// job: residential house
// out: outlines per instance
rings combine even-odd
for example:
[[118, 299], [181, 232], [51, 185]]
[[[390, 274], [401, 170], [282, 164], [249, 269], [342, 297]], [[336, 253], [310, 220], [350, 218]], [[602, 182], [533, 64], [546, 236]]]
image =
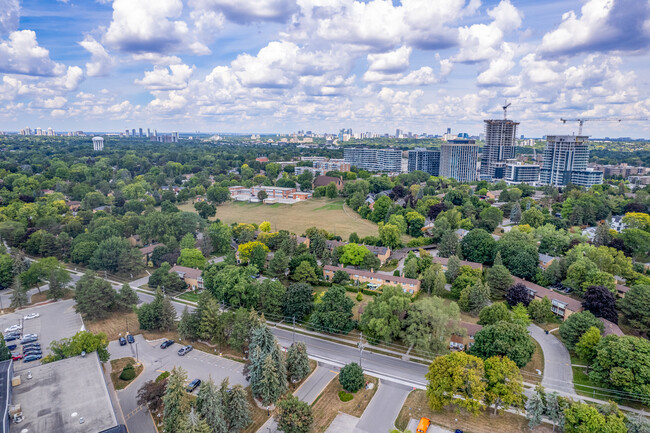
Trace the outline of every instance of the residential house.
[[515, 283], [521, 283], [525, 285], [529, 292], [530, 298], [531, 300], [536, 299], [541, 300], [545, 297], [548, 297], [552, 304], [551, 308], [552, 312], [564, 320], [572, 314], [583, 310], [582, 303], [578, 300], [533, 283], [527, 281], [517, 277], [513, 277]]
[[143, 260], [145, 264], [148, 264], [151, 259], [151, 256], [155, 248], [159, 246], [164, 246], [164, 244], [160, 243], [154, 243], [147, 246], [140, 248], [139, 249], [140, 253], [142, 254]]
[[404, 292], [414, 294], [420, 290], [420, 280], [396, 276], [380, 273], [347, 267], [326, 265], [323, 269], [324, 276], [328, 281], [332, 279], [335, 272], [341, 270], [349, 274], [350, 279], [359, 284], [367, 284], [369, 289], [375, 290], [384, 285], [397, 286], [401, 286]]
[[451, 335], [450, 340], [449, 346], [450, 350], [462, 351], [466, 348], [470, 348], [474, 344], [474, 340], [475, 334], [483, 328], [482, 326], [477, 324], [466, 322], [460, 322], [460, 326], [461, 330], [464, 330], [463, 335], [458, 335], [462, 333], [455, 333]]
[[608, 320], [601, 317], [598, 319], [603, 323], [604, 327], [603, 336], [614, 335], [618, 336], [620, 337], [625, 335], [621, 329], [618, 325]]
[[465, 229], [460, 228], [455, 231], [460, 241], [461, 240], [469, 233], [469, 231]]
[[539, 259], [539, 266], [543, 269], [547, 269], [550, 265], [550, 264], [557, 258], [546, 254], [539, 253], [538, 255]]
[[497, 200], [502, 192], [502, 190], [497, 190], [493, 191], [488, 191], [486, 195], [487, 200], [488, 199]]
[[622, 284], [616, 284], [616, 289], [617, 293], [620, 298], [624, 298], [627, 293], [630, 289], [629, 287]]
[[204, 289], [202, 276], [202, 271], [198, 269], [176, 265], [171, 268], [169, 272], [173, 272], [177, 273], [180, 278], [186, 283], [191, 290], [200, 290]]
[[81, 204], [81, 202], [79, 201], [67, 201], [66, 204], [67, 206], [73, 214], [74, 216], [79, 211]]
[[132, 247], [140, 247], [142, 246], [142, 242], [140, 236], [136, 234], [135, 234], [127, 238], [127, 239]]
[[[379, 259], [382, 265], [387, 261], [391, 254], [390, 248], [381, 246], [381, 247], [369, 245], [363, 245]], [[333, 240], [326, 240], [326, 244], [327, 248], [331, 251], [338, 247], [348, 245], [348, 242], [339, 241]]]
[[619, 215], [617, 216], [612, 216], [610, 226], [610, 228], [615, 230], [619, 233], [623, 231], [623, 230], [627, 228], [627, 224], [623, 223], [623, 216]]

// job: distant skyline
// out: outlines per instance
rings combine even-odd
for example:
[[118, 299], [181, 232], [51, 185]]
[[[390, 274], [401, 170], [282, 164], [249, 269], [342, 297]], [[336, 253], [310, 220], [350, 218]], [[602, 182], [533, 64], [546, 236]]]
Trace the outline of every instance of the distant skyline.
[[[299, 130], [334, 132], [341, 128], [394, 134], [396, 128], [417, 133], [443, 134], [447, 129], [479, 135], [485, 118], [502, 118], [502, 102], [511, 102], [507, 117], [520, 122], [519, 133], [529, 137], [578, 132], [578, 123], [561, 124], [559, 117], [650, 118], [650, 0], [371, 0], [0, 0], [0, 131], [17, 131], [25, 127], [60, 130], [115, 131], [142, 127], [166, 131], [293, 132]], [[650, 138], [650, 121], [586, 122], [583, 134], [598, 137]]]

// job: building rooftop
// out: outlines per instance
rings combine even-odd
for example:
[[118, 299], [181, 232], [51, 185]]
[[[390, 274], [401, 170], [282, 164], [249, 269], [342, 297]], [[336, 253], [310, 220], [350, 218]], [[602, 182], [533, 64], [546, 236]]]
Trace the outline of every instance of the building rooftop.
[[608, 320], [601, 317], [598, 319], [603, 323], [604, 327], [604, 329], [603, 336], [614, 335], [618, 336], [620, 337], [625, 335], [621, 329], [618, 325]]
[[399, 284], [409, 284], [416, 285], [420, 283], [420, 281], [416, 279], [407, 278], [403, 277], [390, 275], [386, 274], [380, 274], [375, 272], [347, 267], [340, 267], [329, 265], [323, 266], [323, 270], [335, 272], [341, 269], [351, 275], [356, 275], [365, 277], [370, 278], [379, 278], [384, 280], [393, 282]]
[[[21, 378], [23, 383], [13, 388], [13, 404], [20, 404], [24, 419], [22, 423], [16, 425], [15, 431], [44, 432], [74, 432], [97, 433], [118, 425], [110, 399], [97, 354], [92, 352], [85, 357], [79, 356], [41, 365], [36, 365], [30, 369], [33, 379], [26, 379], [26, 371]], [[83, 423], [79, 422], [83, 417]]]
[[551, 300], [555, 300], [566, 304], [568, 309], [574, 312], [582, 311], [582, 303], [578, 300], [565, 295], [559, 293], [552, 290], [517, 277], [513, 277], [515, 283], [520, 283], [524, 284], [527, 288], [535, 292], [535, 296], [542, 298], [546, 296]]
[[139, 248], [139, 252], [140, 251], [142, 255], [150, 254], [153, 253], [154, 249], [159, 246], [164, 246], [164, 244], [158, 243], [154, 243], [145, 247]]
[[198, 269], [176, 265], [171, 268], [169, 272], [176, 272], [181, 278], [185, 278], [198, 279], [201, 277], [202, 271]]
[[322, 186], [326, 186], [330, 184], [329, 183], [333, 182], [336, 184], [341, 181], [341, 179], [337, 177], [321, 175], [321, 176], [316, 177], [316, 178], [313, 183], [314, 187]]

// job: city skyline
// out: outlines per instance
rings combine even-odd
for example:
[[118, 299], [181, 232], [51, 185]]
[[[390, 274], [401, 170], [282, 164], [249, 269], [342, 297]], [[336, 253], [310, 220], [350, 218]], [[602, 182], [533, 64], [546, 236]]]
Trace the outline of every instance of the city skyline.
[[[113, 0], [88, 1], [0, 0], [4, 12], [0, 14], [0, 131], [18, 131], [26, 126], [63, 131], [119, 131], [151, 125], [164, 125], [168, 131], [292, 132], [306, 129], [332, 133], [344, 127], [359, 131], [393, 132], [397, 129], [419, 133], [442, 134], [446, 128], [478, 135], [484, 119], [500, 119], [504, 99], [512, 103], [507, 117], [520, 123], [518, 134], [533, 137], [578, 133], [577, 122], [561, 123], [559, 117], [650, 117], [648, 70], [650, 35], [650, 4], [633, 0], [507, 1], [453, 0], [433, 3], [415, 0], [387, 1], [245, 0]], [[650, 137], [649, 122], [588, 122], [583, 133], [594, 137]]]

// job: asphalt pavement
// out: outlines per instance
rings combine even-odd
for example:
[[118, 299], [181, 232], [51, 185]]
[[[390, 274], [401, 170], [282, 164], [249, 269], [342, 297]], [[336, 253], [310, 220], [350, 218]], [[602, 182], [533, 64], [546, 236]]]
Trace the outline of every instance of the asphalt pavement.
[[231, 386], [237, 384], [248, 386], [242, 371], [244, 364], [214, 355], [209, 354], [195, 349], [184, 356], [179, 356], [176, 351], [183, 346], [177, 342], [166, 349], [160, 349], [160, 343], [164, 340], [148, 341], [140, 335], [135, 335], [135, 344], [128, 344], [121, 347], [117, 341], [110, 341], [108, 349], [112, 359], [127, 357], [137, 358], [144, 366], [144, 372], [126, 388], [117, 392], [118, 399], [126, 420], [127, 426], [130, 432], [147, 433], [155, 431], [152, 419], [145, 407], [139, 406], [137, 402], [137, 391], [146, 381], [155, 379], [158, 375], [165, 371], [170, 371], [175, 367], [181, 367], [187, 372], [188, 382], [196, 378], [203, 380], [211, 378], [218, 386], [224, 378], [228, 378]]
[[355, 428], [354, 433], [366, 433], [387, 432], [394, 428], [395, 421], [407, 397], [413, 388], [387, 381], [380, 380], [378, 389], [364, 412]]
[[542, 385], [547, 388], [574, 394], [573, 379], [570, 356], [568, 351], [564, 344], [556, 337], [552, 334], [546, 334], [543, 329], [533, 324], [531, 324], [528, 328], [532, 337], [540, 344], [544, 355], [544, 369], [542, 381]]

